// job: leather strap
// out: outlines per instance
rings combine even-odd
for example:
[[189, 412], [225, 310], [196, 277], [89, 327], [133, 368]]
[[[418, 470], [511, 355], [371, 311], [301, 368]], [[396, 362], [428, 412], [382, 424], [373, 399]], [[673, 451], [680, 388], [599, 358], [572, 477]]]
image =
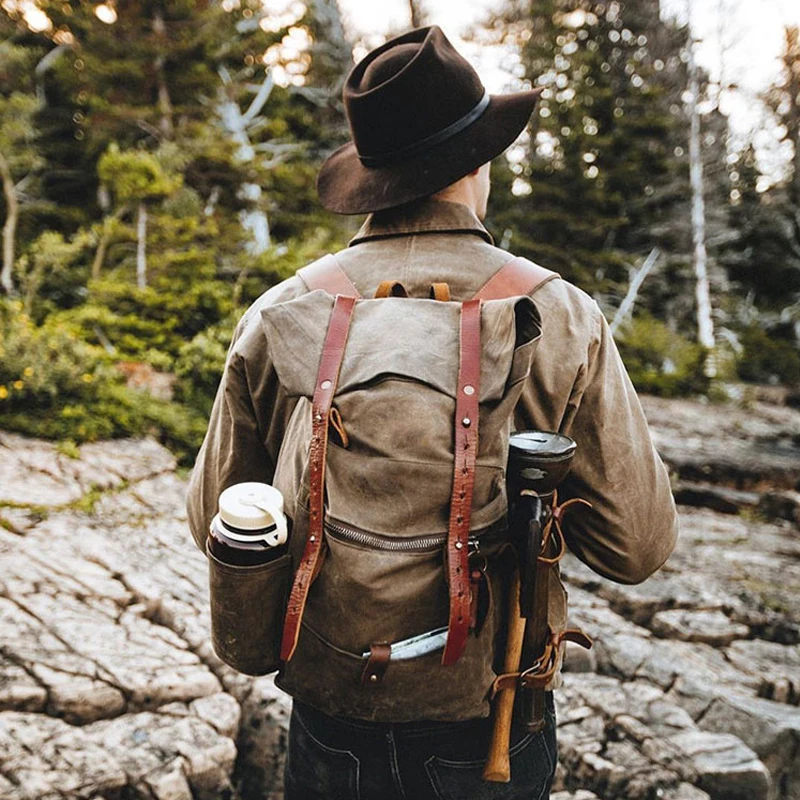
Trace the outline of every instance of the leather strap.
[[327, 255], [315, 262], [296, 271], [310, 291], [322, 289], [333, 296], [340, 295], [357, 298], [362, 297], [355, 286], [343, 270], [335, 256]]
[[356, 298], [337, 295], [323, 348], [312, 405], [312, 437], [309, 455], [310, 470], [309, 485], [309, 516], [308, 531], [303, 555], [295, 575], [288, 602], [284, 625], [280, 657], [285, 662], [291, 658], [296, 648], [300, 630], [300, 626], [310, 586], [313, 580], [322, 547], [324, 530], [324, 490], [327, 446], [331, 408], [340, 370]]
[[472, 499], [478, 443], [481, 349], [481, 299], [474, 299], [462, 303], [460, 326], [460, 356], [455, 417], [455, 450], [453, 487], [451, 497], [447, 547], [445, 559], [450, 599], [448, 634], [441, 663], [446, 666], [456, 663], [465, 648], [470, 622], [470, 603], [468, 550]]
[[436, 282], [431, 285], [430, 290], [430, 299], [442, 302], [449, 302], [451, 299], [450, 289], [448, 284], [444, 282]]
[[562, 643], [568, 641], [575, 643], [587, 649], [591, 648], [593, 644], [592, 639], [582, 631], [577, 629], [566, 629], [556, 633], [551, 633], [541, 656], [531, 667], [523, 671], [506, 673], [497, 676], [492, 686], [491, 693], [492, 700], [498, 692], [518, 684], [526, 688], [537, 690], [542, 690], [554, 676], [558, 660], [558, 652]]
[[475, 295], [475, 299], [489, 300], [502, 299], [515, 296], [526, 296], [530, 295], [550, 280], [561, 277], [557, 273], [540, 266], [522, 257], [517, 257], [503, 265], [484, 285]]
[[386, 643], [379, 643], [370, 645], [370, 654], [362, 674], [361, 680], [363, 685], [368, 686], [377, 686], [381, 683], [390, 663], [391, 649], [391, 645]]
[[376, 290], [374, 297], [376, 299], [391, 297], [408, 297], [408, 293], [402, 283], [398, 281], [387, 280], [381, 282]]

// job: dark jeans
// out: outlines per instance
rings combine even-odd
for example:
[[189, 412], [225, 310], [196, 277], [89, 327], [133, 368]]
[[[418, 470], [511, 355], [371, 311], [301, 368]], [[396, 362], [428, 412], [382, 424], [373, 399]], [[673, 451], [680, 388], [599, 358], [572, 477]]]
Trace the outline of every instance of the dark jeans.
[[546, 728], [541, 733], [529, 734], [516, 720], [512, 727], [511, 746], [511, 780], [508, 784], [484, 782], [481, 777], [491, 732], [491, 719], [479, 719], [453, 723], [438, 722], [374, 723], [328, 716], [295, 700], [291, 718], [285, 776], [285, 800], [547, 800], [556, 766], [555, 715], [551, 693], [547, 696]]

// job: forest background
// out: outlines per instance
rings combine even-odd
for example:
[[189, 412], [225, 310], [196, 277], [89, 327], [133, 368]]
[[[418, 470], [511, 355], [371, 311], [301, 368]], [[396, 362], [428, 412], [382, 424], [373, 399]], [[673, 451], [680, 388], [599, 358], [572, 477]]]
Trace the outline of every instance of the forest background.
[[[152, 432], [190, 464], [199, 447], [235, 323], [250, 301], [309, 261], [345, 245], [361, 220], [328, 215], [318, 203], [313, 182], [322, 159], [349, 137], [340, 98], [343, 78], [365, 46], [348, 35], [335, 0], [147, 0], [94, 3], [59, 0], [1, 0], [0, 13], [0, 218], [3, 222], [0, 276], [0, 428], [60, 440], [64, 453], [94, 439]], [[800, 368], [800, 33], [786, 28], [781, 76], [759, 97], [786, 156], [778, 178], [763, 175], [753, 142], [735, 142], [719, 100], [724, 87], [696, 65], [690, 28], [664, 13], [657, 0], [498, 0], [497, 9], [471, 31], [473, 41], [510, 55], [509, 89], [541, 84], [545, 89], [531, 133], [493, 164], [493, 189], [486, 224], [498, 244], [558, 271], [595, 297], [610, 320], [632, 380], [640, 390], [667, 396], [688, 394], [747, 401], [750, 384], [782, 384], [796, 400]], [[409, 24], [425, 23], [423, 5], [409, 1]]]

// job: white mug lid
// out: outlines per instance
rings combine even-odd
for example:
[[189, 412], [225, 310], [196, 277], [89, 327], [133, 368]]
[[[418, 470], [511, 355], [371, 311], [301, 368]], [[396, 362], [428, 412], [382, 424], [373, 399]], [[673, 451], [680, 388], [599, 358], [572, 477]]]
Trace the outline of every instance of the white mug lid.
[[283, 517], [283, 497], [279, 490], [268, 484], [257, 482], [246, 482], [233, 485], [224, 490], [219, 498], [219, 516], [226, 525], [243, 530], [257, 530], [281, 524]]

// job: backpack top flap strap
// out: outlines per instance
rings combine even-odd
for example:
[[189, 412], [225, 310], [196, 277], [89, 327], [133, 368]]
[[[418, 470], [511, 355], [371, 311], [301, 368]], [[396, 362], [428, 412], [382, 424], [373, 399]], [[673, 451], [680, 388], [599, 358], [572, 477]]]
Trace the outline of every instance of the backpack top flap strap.
[[515, 296], [528, 296], [538, 289], [547, 282], [560, 277], [558, 273], [549, 270], [521, 257], [517, 257], [503, 265], [486, 283], [476, 294], [475, 298], [486, 300], [502, 299]]
[[288, 602], [284, 625], [280, 658], [285, 662], [291, 658], [297, 646], [301, 621], [310, 587], [321, 551], [324, 528], [324, 490], [327, 447], [330, 415], [348, 335], [356, 298], [337, 295], [331, 316], [322, 353], [312, 404], [312, 438], [309, 455], [310, 468], [309, 483], [309, 512], [308, 533], [302, 558], [295, 575]]
[[454, 475], [450, 507], [447, 548], [445, 559], [450, 597], [450, 607], [447, 640], [442, 658], [443, 666], [455, 664], [465, 649], [470, 623], [470, 595], [468, 557], [471, 510], [477, 457], [481, 366], [481, 299], [475, 299], [464, 302], [461, 310], [460, 333], [460, 356], [455, 415], [455, 446]]
[[334, 296], [341, 295], [357, 298], [361, 298], [360, 293], [341, 267], [334, 255], [326, 255], [313, 263], [296, 271], [310, 291], [321, 289]]

